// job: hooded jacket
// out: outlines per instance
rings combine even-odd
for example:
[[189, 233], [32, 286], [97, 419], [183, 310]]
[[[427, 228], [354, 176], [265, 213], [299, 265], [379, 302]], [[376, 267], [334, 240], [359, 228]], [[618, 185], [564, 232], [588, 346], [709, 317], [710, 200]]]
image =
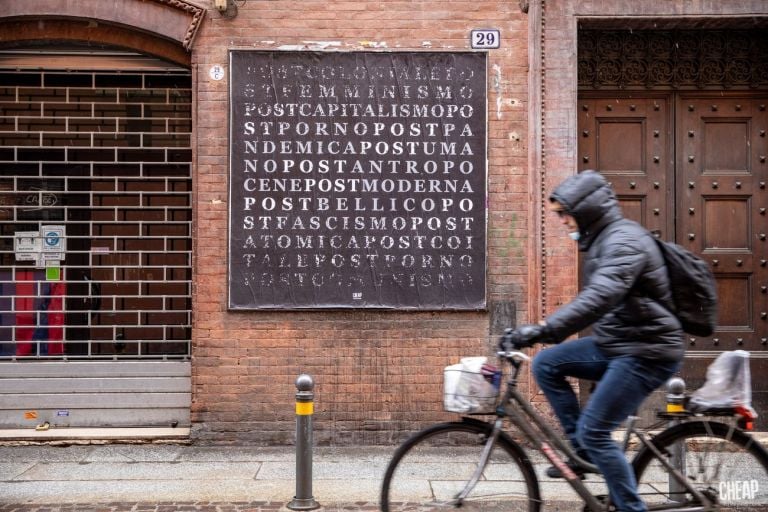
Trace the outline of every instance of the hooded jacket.
[[549, 333], [556, 343], [591, 325], [598, 347], [609, 357], [628, 355], [664, 361], [679, 361], [684, 355], [684, 340], [680, 322], [672, 312], [672, 298], [665, 263], [652, 235], [638, 223], [624, 218], [613, 190], [603, 176], [594, 171], [585, 171], [567, 179], [552, 192], [549, 200], [558, 202], [575, 220], [579, 229], [579, 250], [584, 253], [583, 264], [583, 288], [571, 302], [557, 310], [546, 322]]

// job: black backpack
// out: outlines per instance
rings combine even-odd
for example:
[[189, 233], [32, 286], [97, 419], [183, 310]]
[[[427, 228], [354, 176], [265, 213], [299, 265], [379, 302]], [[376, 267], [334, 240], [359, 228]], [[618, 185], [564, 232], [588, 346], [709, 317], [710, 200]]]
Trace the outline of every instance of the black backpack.
[[717, 295], [715, 278], [706, 262], [681, 246], [657, 239], [656, 240], [666, 264], [675, 309], [674, 313], [680, 321], [685, 332], [696, 336], [708, 336], [712, 334], [717, 324]]

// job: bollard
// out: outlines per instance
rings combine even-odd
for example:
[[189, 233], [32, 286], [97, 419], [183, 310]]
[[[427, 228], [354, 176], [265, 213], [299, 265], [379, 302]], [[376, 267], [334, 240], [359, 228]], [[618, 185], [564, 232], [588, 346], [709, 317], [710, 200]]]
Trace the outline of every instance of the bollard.
[[[667, 413], [679, 413], [684, 412], [685, 388], [685, 381], [681, 378], [675, 377], [668, 380], [667, 384], [666, 405], [666, 409]], [[686, 456], [686, 447], [682, 444], [678, 444], [672, 447], [670, 462], [674, 468], [684, 475], [686, 474], [685, 460]], [[677, 481], [670, 473], [668, 476], [669, 481], [670, 499], [683, 503], [686, 490], [684, 486]], [[671, 427], [680, 423], [680, 419], [672, 418], [669, 425]]]
[[312, 377], [306, 374], [301, 374], [296, 381], [296, 493], [293, 499], [286, 507], [292, 510], [313, 510], [319, 508], [320, 504], [315, 501], [312, 495], [312, 456], [313, 440], [312, 421], [314, 393], [313, 394], [314, 383]]
[[685, 394], [685, 381], [679, 377], [673, 377], [667, 381], [666, 410], [667, 413], [677, 413], [684, 412], [685, 408], [684, 406]]

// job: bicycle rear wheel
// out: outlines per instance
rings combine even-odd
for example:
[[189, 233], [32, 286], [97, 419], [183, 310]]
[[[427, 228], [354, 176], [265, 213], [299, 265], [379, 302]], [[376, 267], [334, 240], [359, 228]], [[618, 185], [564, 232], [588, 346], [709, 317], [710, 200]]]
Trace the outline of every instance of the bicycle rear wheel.
[[[745, 432], [723, 423], [707, 421], [693, 421], [679, 424], [664, 431], [653, 439], [653, 443], [668, 461], [676, 455], [683, 463], [678, 466], [699, 491], [714, 498], [720, 504], [717, 510], [746, 512], [751, 511], [768, 511], [768, 454], [762, 446]], [[643, 447], [633, 461], [639, 492], [651, 510], [663, 510], [681, 502], [691, 505], [698, 504], [690, 493], [680, 488], [648, 447]]]
[[439, 424], [417, 433], [398, 448], [389, 464], [384, 477], [380, 503], [382, 512], [409, 511], [426, 511], [460, 507], [469, 511], [500, 512], [538, 512], [541, 503], [538, 482], [533, 466], [521, 448], [505, 434], [501, 434], [481, 478], [469, 496], [459, 505], [454, 499], [470, 479], [480, 459], [484, 444], [492, 429], [492, 424], [466, 418], [461, 422]]

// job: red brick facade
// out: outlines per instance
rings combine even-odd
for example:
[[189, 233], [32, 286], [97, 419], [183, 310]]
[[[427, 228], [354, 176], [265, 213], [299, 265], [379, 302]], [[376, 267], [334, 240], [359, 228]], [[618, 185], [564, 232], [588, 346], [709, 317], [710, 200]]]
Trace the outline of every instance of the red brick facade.
[[[442, 411], [442, 368], [462, 356], [488, 354], [495, 345], [494, 334], [502, 324], [536, 321], [574, 295], [577, 285], [576, 253], [555, 220], [543, 215], [544, 198], [551, 187], [576, 170], [576, 41], [579, 24], [596, 24], [610, 18], [615, 27], [652, 27], [655, 20], [668, 26], [703, 27], [713, 19], [741, 21], [748, 16], [768, 16], [766, 4], [757, 0], [738, 2], [577, 1], [559, 0], [540, 2], [488, 1], [238, 1], [237, 17], [222, 17], [207, 0], [183, 2], [154, 2], [181, 12], [189, 5], [206, 10], [197, 32], [187, 32], [191, 15], [166, 14], [174, 28], [143, 27], [167, 39], [137, 38], [129, 33], [104, 31], [95, 38], [182, 61], [188, 44], [194, 88], [193, 108], [194, 262], [192, 360], [192, 437], [199, 442], [289, 443], [294, 435], [294, 381], [301, 372], [311, 374], [316, 381], [315, 436], [319, 444], [390, 443], [430, 422], [453, 417]], [[228, 155], [228, 80], [213, 81], [208, 72], [213, 65], [227, 66], [229, 49], [352, 51], [467, 51], [471, 29], [499, 28], [502, 47], [488, 52], [488, 198], [487, 311], [465, 312], [446, 311], [418, 312], [357, 310], [228, 312], [227, 305]], [[44, 34], [31, 34], [34, 24], [1, 33], [4, 41], [53, 37], [84, 39], [87, 29], [56, 25]], [[127, 1], [139, 13], [151, 2]]]
[[197, 37], [192, 66], [197, 84], [197, 163], [196, 264], [193, 419], [196, 423], [195, 438], [207, 440], [289, 441], [293, 434], [294, 379], [304, 371], [316, 379], [316, 439], [321, 443], [388, 442], [431, 421], [450, 417], [441, 410], [441, 369], [461, 356], [488, 352], [489, 315], [485, 312], [410, 312], [355, 310], [340, 312], [264, 312], [230, 313], [226, 312], [227, 194], [227, 81], [210, 81], [207, 70], [214, 64], [226, 64], [229, 48], [292, 49], [402, 51], [444, 51], [468, 49], [470, 31], [475, 28], [498, 28], [502, 35], [502, 48], [489, 52], [488, 201], [488, 302], [513, 301], [522, 320], [527, 307], [526, 243], [528, 199], [527, 161], [528, 157], [527, 110], [528, 17], [515, 3], [505, 2], [265, 2], [245, 2], [234, 19], [225, 19], [213, 11]]

